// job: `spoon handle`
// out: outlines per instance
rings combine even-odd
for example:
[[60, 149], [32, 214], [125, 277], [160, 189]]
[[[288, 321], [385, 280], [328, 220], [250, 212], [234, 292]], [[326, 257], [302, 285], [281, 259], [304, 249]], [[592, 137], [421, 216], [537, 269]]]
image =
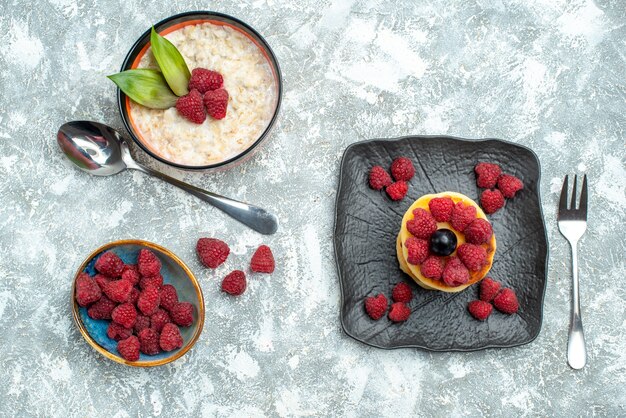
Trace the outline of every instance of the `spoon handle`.
[[233, 218], [262, 234], [267, 235], [274, 234], [278, 228], [278, 220], [276, 216], [259, 207], [218, 195], [181, 181], [135, 162], [127, 167], [135, 169], [151, 175], [169, 183], [192, 194], [224, 212]]

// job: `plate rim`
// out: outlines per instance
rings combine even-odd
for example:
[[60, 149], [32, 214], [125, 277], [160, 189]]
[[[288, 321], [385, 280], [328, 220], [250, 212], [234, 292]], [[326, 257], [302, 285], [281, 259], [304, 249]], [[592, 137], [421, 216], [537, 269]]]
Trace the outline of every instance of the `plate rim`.
[[[473, 352], [483, 350], [519, 347], [533, 342], [540, 334], [543, 323], [544, 305], [548, 279], [549, 255], [549, 240], [543, 210], [540, 185], [542, 176], [540, 159], [534, 150], [527, 146], [498, 138], [466, 138], [448, 135], [407, 135], [398, 137], [369, 139], [355, 142], [348, 145], [343, 152], [339, 168], [339, 178], [335, 200], [333, 235], [333, 251], [335, 259], [335, 264], [340, 286], [340, 309], [339, 314], [341, 326], [345, 334], [356, 341], [372, 347], [385, 350], [408, 349], [419, 349], [431, 352]], [[515, 147], [529, 152], [537, 164], [538, 170], [536, 192], [539, 204], [539, 211], [544, 238], [546, 243], [545, 262], [545, 276], [542, 291], [537, 332], [525, 341], [509, 344], [490, 344], [469, 348], [434, 348], [419, 344], [406, 344], [394, 346], [384, 346], [367, 341], [349, 332], [344, 321], [343, 309], [345, 304], [344, 291], [344, 280], [340, 267], [338, 256], [338, 239], [337, 235], [338, 209], [340, 194], [343, 184], [343, 175], [348, 152], [357, 146], [370, 144], [376, 142], [397, 142], [412, 139], [438, 139], [436, 138], [465, 142], [479, 143], [492, 141]]]

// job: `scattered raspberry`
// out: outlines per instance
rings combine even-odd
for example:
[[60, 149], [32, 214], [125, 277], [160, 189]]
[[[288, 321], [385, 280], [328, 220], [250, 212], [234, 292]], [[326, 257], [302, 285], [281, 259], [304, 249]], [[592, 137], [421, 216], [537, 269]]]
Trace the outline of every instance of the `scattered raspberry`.
[[170, 317], [172, 322], [180, 326], [186, 327], [192, 324], [194, 319], [193, 316], [194, 308], [192, 304], [188, 302], [180, 302], [174, 306], [170, 312]]
[[202, 68], [196, 68], [192, 70], [188, 86], [189, 91], [196, 89], [201, 94], [221, 88], [223, 85], [223, 76], [218, 72]]
[[392, 184], [392, 180], [390, 176], [384, 168], [378, 165], [371, 168], [369, 175], [369, 184], [372, 189], [376, 190], [380, 190]]
[[150, 328], [151, 326], [151, 321], [150, 317], [139, 314], [138, 313], [135, 323], [133, 327], [135, 333], [137, 334], [143, 330], [143, 329]]
[[475, 207], [471, 205], [465, 205], [462, 201], [455, 204], [452, 212], [451, 223], [452, 227], [459, 232], [463, 232], [468, 225], [476, 218], [476, 214], [477, 212]]
[[515, 293], [512, 289], [504, 288], [496, 295], [493, 301], [495, 308], [502, 312], [506, 314], [512, 314], [518, 312], [519, 304]]
[[98, 273], [92, 278], [96, 281], [96, 282], [102, 291], [105, 288], [106, 284], [112, 281], [113, 281], [113, 279], [105, 275]]
[[172, 307], [178, 303], [178, 297], [177, 292], [175, 287], [169, 284], [165, 284], [161, 289], [160, 294], [160, 306], [169, 311]]
[[116, 302], [121, 303], [128, 301], [130, 295], [133, 288], [133, 286], [129, 281], [120, 279], [112, 281], [106, 284], [103, 290], [107, 297], [112, 300]]
[[409, 233], [410, 233], [417, 238], [425, 239], [429, 239], [432, 234], [437, 230], [437, 224], [435, 220], [431, 214], [424, 209], [418, 208], [413, 211], [414, 219], [407, 221], [406, 227]]
[[267, 245], [260, 245], [257, 249], [253, 255], [251, 261], [250, 266], [251, 270], [255, 272], [268, 273], [272, 273], [275, 268], [275, 263], [272, 251]]
[[84, 307], [90, 304], [99, 300], [102, 296], [102, 292], [96, 281], [87, 274], [83, 272], [82, 274], [81, 272], [76, 280], [75, 290], [76, 288], [76, 299], [79, 305]]
[[158, 308], [160, 303], [160, 293], [159, 288], [153, 286], [149, 286], [144, 288], [141, 292], [137, 301], [137, 308], [145, 315], [149, 316], [153, 314]]
[[215, 119], [222, 119], [226, 116], [229, 97], [227, 90], [221, 88], [211, 91], [207, 91], [204, 95], [203, 101], [206, 108], [208, 114]]
[[107, 336], [115, 341], [119, 341], [127, 338], [131, 336], [133, 332], [132, 329], [126, 328], [119, 324], [115, 322], [110, 322], [107, 328]]
[[161, 274], [160, 273], [156, 275], [149, 277], [148, 276], [142, 277], [139, 283], [139, 287], [143, 290], [149, 287], [155, 287], [159, 289], [162, 287], [163, 283], [163, 278]]
[[479, 295], [479, 299], [486, 302], [491, 302], [496, 295], [499, 291], [501, 287], [500, 283], [495, 281], [489, 277], [485, 277], [480, 283]]
[[396, 302], [391, 305], [390, 311], [388, 315], [389, 319], [393, 322], [401, 322], [405, 321], [410, 317], [411, 311], [409, 307], [405, 303], [401, 302]]
[[216, 268], [226, 260], [230, 252], [228, 245], [224, 242], [218, 239], [210, 238], [200, 238], [197, 243], [196, 248], [200, 260], [205, 267]]
[[425, 277], [434, 280], [441, 280], [445, 265], [445, 260], [441, 257], [431, 255], [421, 264], [420, 269], [421, 274]]
[[225, 276], [222, 282], [221, 287], [222, 291], [229, 294], [234, 296], [238, 296], [244, 293], [246, 289], [247, 285], [245, 274], [242, 270], [235, 270]]
[[457, 255], [460, 260], [469, 270], [474, 272], [479, 271], [484, 267], [487, 262], [487, 254], [486, 250], [482, 246], [468, 243], [464, 243], [457, 248]]
[[136, 336], [131, 336], [127, 338], [118, 342], [117, 349], [120, 354], [125, 360], [130, 361], [138, 361], [140, 354], [140, 342]]
[[104, 294], [100, 299], [88, 308], [87, 313], [90, 318], [100, 320], [107, 319], [111, 319], [111, 314], [113, 310], [117, 305], [117, 303], [111, 300]]
[[137, 261], [137, 265], [140, 275], [146, 277], [151, 277], [159, 275], [161, 267], [161, 262], [157, 256], [151, 251], [147, 249], [141, 249], [139, 252]]
[[387, 298], [381, 293], [376, 296], [366, 298], [364, 303], [366, 311], [370, 318], [374, 320], [378, 320], [383, 317], [387, 310], [388, 303]]
[[101, 273], [106, 275], [112, 278], [116, 278], [120, 276], [124, 268], [124, 263], [116, 254], [111, 251], [107, 251], [99, 256], [95, 264], [95, 269]]
[[140, 345], [140, 351], [145, 354], [150, 355], [157, 355], [160, 351], [159, 338], [159, 334], [155, 330], [150, 328], [146, 328], [138, 333], [138, 338]]
[[201, 124], [205, 121], [206, 117], [205, 109], [203, 103], [203, 97], [198, 90], [193, 89], [186, 95], [178, 98], [176, 102], [176, 108], [183, 117], [192, 122], [197, 124]]
[[464, 232], [466, 242], [479, 245], [489, 242], [493, 234], [493, 230], [491, 224], [487, 220], [480, 218], [473, 220], [465, 229]]
[[151, 328], [155, 329], [157, 332], [161, 332], [165, 324], [172, 322], [171, 318], [167, 311], [159, 308], [150, 318]]
[[137, 288], [133, 287], [130, 293], [128, 300], [128, 302], [133, 304], [136, 305], [138, 299], [140, 294], [140, 292]]
[[408, 184], [404, 181], [398, 181], [386, 187], [386, 192], [390, 199], [394, 201], [398, 201], [403, 199], [408, 191]]
[[497, 188], [501, 191], [503, 196], [507, 198], [513, 198], [517, 192], [523, 189], [523, 184], [521, 180], [516, 177], [511, 175], [503, 174], [498, 178], [497, 183]]
[[180, 333], [179, 329], [175, 324], [171, 323], [166, 323], [163, 328], [160, 335], [159, 344], [162, 350], [167, 351], [171, 351], [179, 348], [183, 346], [183, 339]]
[[481, 194], [480, 201], [481, 206], [487, 214], [493, 214], [498, 210], [503, 207], [505, 202], [504, 197], [499, 190], [491, 190], [487, 189]]
[[412, 290], [410, 286], [405, 282], [400, 282], [393, 287], [392, 294], [392, 298], [394, 302], [401, 302], [406, 303], [410, 302], [413, 296]]
[[137, 265], [125, 265], [124, 269], [121, 275], [121, 279], [127, 280], [133, 284], [133, 286], [138, 284], [141, 278]]
[[428, 204], [431, 214], [437, 222], [449, 222], [451, 219], [454, 206], [453, 200], [449, 197], [438, 197], [430, 200]]
[[456, 257], [451, 257], [448, 261], [445, 266], [442, 276], [443, 281], [449, 286], [456, 287], [466, 283], [469, 281], [470, 275], [469, 271], [466, 266], [462, 263], [460, 259]]
[[501, 169], [498, 164], [486, 163], [480, 163], [475, 166], [474, 170], [477, 176], [477, 183], [478, 187], [490, 189], [495, 187], [497, 180], [501, 173]]
[[411, 160], [405, 157], [399, 157], [394, 160], [391, 165], [391, 171], [393, 178], [397, 181], [408, 181], [415, 175], [415, 170]]
[[124, 303], [117, 306], [112, 312], [111, 316], [113, 321], [127, 328], [132, 328], [136, 321], [137, 316], [137, 312], [135, 308], [132, 304], [128, 303]]
[[473, 300], [468, 305], [468, 310], [473, 317], [478, 320], [483, 321], [487, 319], [491, 313], [493, 308], [491, 304], [487, 302], [480, 300]]
[[422, 264], [429, 254], [429, 244], [427, 240], [417, 238], [413, 237], [408, 237], [405, 242], [405, 245], [408, 251], [407, 262], [414, 265], [418, 265]]

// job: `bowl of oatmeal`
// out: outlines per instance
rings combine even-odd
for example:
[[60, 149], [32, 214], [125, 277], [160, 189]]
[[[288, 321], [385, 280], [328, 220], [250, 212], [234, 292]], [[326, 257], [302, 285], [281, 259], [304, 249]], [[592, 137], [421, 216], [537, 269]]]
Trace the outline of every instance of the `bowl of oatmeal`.
[[[200, 11], [183, 13], [168, 18], [154, 25], [155, 30], [175, 45], [182, 55], [190, 71], [196, 68], [206, 68], [222, 73], [224, 80], [224, 88], [229, 91], [228, 110], [225, 118], [219, 120], [208, 118], [201, 124], [195, 124], [181, 116], [175, 107], [167, 109], [151, 109], [136, 103], [118, 89], [118, 104], [123, 121], [131, 137], [143, 150], [156, 159], [168, 165], [185, 170], [213, 170], [231, 166], [250, 157], [267, 138], [277, 119], [282, 97], [282, 77], [276, 57], [265, 39], [249, 25], [233, 17], [221, 13]], [[121, 71], [140, 68], [159, 69], [150, 47], [150, 29], [138, 39], [125, 58]]]

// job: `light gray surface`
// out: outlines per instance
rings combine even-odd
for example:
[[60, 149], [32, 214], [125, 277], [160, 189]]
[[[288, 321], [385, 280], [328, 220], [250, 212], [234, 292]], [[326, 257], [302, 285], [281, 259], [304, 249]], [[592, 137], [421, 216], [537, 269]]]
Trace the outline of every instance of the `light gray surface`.
[[[35, 2], [1, 0], [0, 29], [0, 246], [0, 415], [205, 416], [381, 415], [474, 416], [481, 415], [626, 416], [626, 308], [624, 242], [626, 91], [626, 3], [616, 0], [477, 2], [426, 2], [360, 1], [310, 2], [248, 1], [216, 4], [190, 1], [134, 2], [58, 0]], [[543, 329], [535, 342], [524, 347], [463, 354], [434, 354], [416, 350], [381, 351], [346, 338], [338, 325], [339, 293], [331, 242], [338, 163], [346, 144], [369, 138], [399, 136], [413, 133], [504, 138], [532, 147], [543, 162], [542, 194], [551, 252]], [[268, 239], [249, 231], [201, 201], [139, 173], [125, 173], [112, 178], [92, 178], [68, 165], [57, 148], [54, 136], [59, 125], [71, 119], [95, 119], [122, 129], [112, 85], [104, 76], [117, 70], [134, 40], [153, 23], [176, 12], [209, 7], [246, 20], [268, 38], [281, 63], [285, 81], [284, 111], [268, 145], [252, 160], [232, 170], [216, 174], [193, 175], [167, 170], [168, 174], [274, 210], [283, 222], [280, 233]], [[179, 362], [153, 370], [133, 369], [108, 362], [85, 343], [71, 320], [68, 290], [74, 270], [91, 250], [107, 241], [130, 237], [152, 240], [166, 246], [185, 259], [201, 279], [207, 304], [207, 323], [198, 345]], [[569, 302], [569, 248], [555, 227], [555, 205], [563, 174], [585, 171], [590, 177], [591, 207], [589, 229], [581, 244], [581, 291], [590, 362], [582, 372], [571, 371], [565, 359]], [[219, 293], [219, 279], [230, 270], [247, 265], [252, 249], [263, 241], [273, 246], [279, 266], [271, 277], [251, 277], [248, 292], [236, 301]], [[193, 252], [196, 238], [207, 235], [226, 239], [234, 253], [215, 273], [201, 268]]]

